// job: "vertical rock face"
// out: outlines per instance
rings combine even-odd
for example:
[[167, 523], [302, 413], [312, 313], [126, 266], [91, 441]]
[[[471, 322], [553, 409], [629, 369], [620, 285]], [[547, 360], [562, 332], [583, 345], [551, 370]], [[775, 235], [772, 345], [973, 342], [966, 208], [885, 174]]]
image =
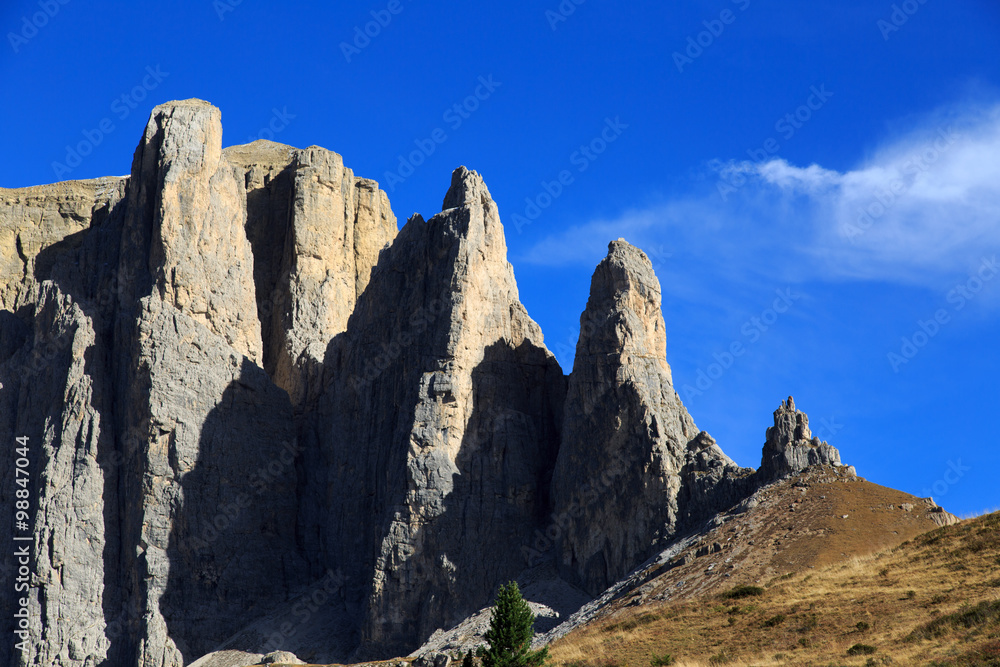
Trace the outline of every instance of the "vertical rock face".
[[[245, 228], [247, 202], [242, 178], [222, 155], [220, 112], [204, 102], [188, 101], [158, 107], [152, 114], [129, 177], [0, 191], [0, 232], [18, 252], [14, 263], [4, 253], [0, 337], [0, 433], [6, 443], [26, 434], [32, 445], [32, 498], [37, 500], [32, 558], [30, 651], [18, 657], [0, 648], [2, 664], [61, 665], [110, 664], [178, 665], [209, 649], [260, 614], [260, 605], [285, 599], [306, 583], [296, 548], [296, 435], [289, 398], [258, 365], [262, 355], [251, 247]], [[2, 520], [11, 527], [16, 485], [9, 458], [0, 463], [0, 495], [5, 501]], [[261, 539], [290, 546], [274, 550], [252, 548]], [[15, 571], [7, 548], [0, 562], [5, 576]], [[10, 602], [4, 598], [4, 627], [12, 631]]]
[[359, 295], [364, 291], [381, 250], [394, 238], [398, 226], [386, 196], [373, 181], [355, 177], [338, 154], [315, 146], [304, 150], [295, 150], [268, 142], [256, 142], [252, 145], [230, 148], [225, 152], [245, 175], [248, 202], [253, 202], [247, 216], [247, 229], [259, 266], [256, 271], [258, 296], [265, 342], [264, 365], [277, 385], [287, 390], [296, 406], [308, 398], [310, 382], [316, 395], [316, 382], [329, 340], [344, 330]]
[[[146, 268], [151, 285], [147, 295], [140, 279], [121, 307], [115, 345], [129, 353], [118, 366], [119, 424], [122, 433], [131, 434], [145, 446], [124, 452], [125, 494], [130, 503], [122, 522], [127, 551], [122, 556], [135, 624], [136, 654], [140, 665], [180, 665], [211, 649], [219, 640], [249, 622], [263, 600], [285, 598], [300, 580], [302, 561], [294, 552], [250, 548], [251, 539], [294, 544], [297, 517], [294, 463], [281, 455], [296, 443], [290, 402], [258, 365], [262, 357], [262, 337], [257, 316], [251, 246], [244, 231], [246, 212], [244, 183], [222, 153], [219, 110], [203, 102], [191, 101], [155, 108], [133, 166], [121, 260], [133, 263], [139, 276]], [[277, 469], [268, 479], [265, 504], [258, 500], [263, 491], [252, 486], [253, 476], [275, 464]]]
[[131, 574], [129, 600], [143, 625], [137, 630], [139, 665], [185, 665], [269, 610], [269, 605], [286, 599], [305, 582], [304, 563], [295, 548], [297, 505], [295, 457], [297, 450], [291, 405], [285, 392], [274, 386], [264, 371], [233, 350], [222, 338], [207, 333], [199, 322], [154, 298], [144, 301], [135, 332], [136, 340], [156, 342], [139, 346], [124, 418], [127, 431], [149, 445], [127, 455], [126, 497], [134, 499], [123, 520], [127, 543], [138, 545], [124, 557], [126, 571]]
[[[0, 439], [12, 444], [16, 437], [28, 436], [30, 488], [18, 483], [11, 456], [0, 462], [0, 520], [10, 535], [26, 533], [15, 526], [12, 514], [19, 491], [29, 490], [34, 539], [30, 542], [9, 542], [0, 558], [3, 585], [12, 591], [19, 564], [12, 556], [16, 547], [29, 549], [31, 560], [30, 588], [22, 593], [29, 601], [30, 622], [27, 653], [13, 652], [11, 642], [0, 643], [0, 664], [81, 665], [87, 659], [99, 661], [112, 657], [111, 644], [120, 632], [122, 616], [118, 557], [118, 472], [114, 466], [114, 433], [110, 365], [107, 342], [119, 282], [116, 270], [117, 248], [105, 235], [92, 232], [96, 228], [112, 228], [124, 194], [126, 179], [103, 179], [0, 192], [0, 236], [14, 226], [18, 252], [24, 261], [22, 279], [13, 285], [4, 277], [5, 300], [0, 311]], [[0, 597], [0, 630], [13, 637], [13, 599]]]
[[264, 140], [259, 140], [251, 144], [229, 147], [223, 150], [223, 154], [235, 168], [245, 187], [247, 204], [246, 234], [251, 244], [254, 262], [254, 282], [263, 343], [263, 366], [273, 377], [274, 363], [271, 358], [272, 322], [275, 318], [274, 311], [280, 295], [277, 288], [285, 256], [285, 243], [291, 218], [295, 179], [293, 166], [296, 148]]
[[235, 177], [233, 168], [221, 153], [221, 112], [209, 104], [199, 100], [188, 100], [155, 108], [133, 163], [123, 258], [137, 264], [135, 274], [147, 274], [160, 298], [199, 322], [213, 333], [222, 336], [230, 346], [253, 361], [261, 361], [262, 344], [253, 283], [253, 259], [250, 244], [243, 229], [247, 211], [244, 183]]
[[761, 464], [757, 474], [763, 484], [802, 470], [811, 465], [841, 465], [840, 455], [837, 449], [813, 436], [809, 427], [807, 415], [796, 409], [793, 397], [788, 397], [774, 413], [774, 426], [767, 429]]
[[329, 341], [344, 330], [358, 296], [364, 289], [381, 250], [396, 234], [396, 220], [389, 208], [387, 197], [370, 181], [355, 178], [337, 153], [314, 147], [296, 153], [294, 164], [294, 195], [289, 233], [286, 239], [283, 269], [280, 276], [272, 331], [278, 332], [271, 343], [275, 382], [287, 390], [296, 404], [305, 398], [307, 383], [318, 374]]
[[686, 475], [714, 471], [716, 481], [739, 470], [706, 434], [701, 434], [675, 392], [666, 355], [666, 340], [659, 283], [645, 254], [621, 239], [610, 244], [608, 255], [595, 270], [588, 305], [581, 318], [581, 333], [567, 395], [562, 442], [553, 478], [552, 503], [563, 535], [557, 541], [560, 571], [595, 595], [640, 563], [685, 523], [687, 510], [680, 501]]
[[[425, 635], [487, 604], [497, 584], [523, 570], [519, 546], [527, 541], [545, 503], [547, 484], [557, 445], [564, 379], [556, 361], [543, 345], [541, 332], [520, 303], [496, 206], [479, 175], [461, 168], [454, 173], [443, 211], [427, 222], [415, 215], [382, 258], [346, 329], [328, 351], [328, 384], [320, 422], [324, 469], [330, 471], [324, 495], [328, 518], [325, 549], [338, 564], [354, 565], [353, 574], [364, 586], [363, 654], [383, 654], [414, 649]], [[358, 517], [366, 517], [361, 530], [353, 529]]]

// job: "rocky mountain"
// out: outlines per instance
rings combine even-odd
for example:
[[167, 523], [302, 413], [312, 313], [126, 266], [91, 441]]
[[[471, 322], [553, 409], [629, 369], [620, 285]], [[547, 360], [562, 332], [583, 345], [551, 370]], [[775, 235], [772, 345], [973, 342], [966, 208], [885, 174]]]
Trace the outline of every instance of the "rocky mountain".
[[[572, 373], [565, 376], [519, 298], [498, 209], [479, 173], [456, 169], [440, 212], [426, 221], [416, 214], [399, 230], [385, 193], [344, 166], [341, 156], [316, 146], [301, 150], [264, 141], [222, 149], [221, 112], [206, 102], [191, 99], [154, 108], [128, 176], [0, 191], [0, 442], [29, 438], [30, 521], [20, 528], [13, 513], [19, 484], [14, 456], [0, 459], [0, 520], [13, 537], [0, 559], [7, 587], [17, 578], [16, 543], [30, 552], [24, 651], [0, 644], [0, 664], [165, 667], [251, 664], [273, 650], [291, 651], [318, 663], [405, 655], [482, 610], [502, 581], [526, 577], [565, 617], [683, 537], [698, 531], [766, 486], [814, 466], [831, 466], [847, 477], [836, 449], [811, 437], [806, 416], [788, 399], [775, 414], [758, 471], [737, 466], [693, 420], [677, 396], [667, 360], [660, 287], [646, 254], [619, 238], [594, 273]], [[13, 597], [2, 596], [0, 608], [7, 637], [17, 629]]]

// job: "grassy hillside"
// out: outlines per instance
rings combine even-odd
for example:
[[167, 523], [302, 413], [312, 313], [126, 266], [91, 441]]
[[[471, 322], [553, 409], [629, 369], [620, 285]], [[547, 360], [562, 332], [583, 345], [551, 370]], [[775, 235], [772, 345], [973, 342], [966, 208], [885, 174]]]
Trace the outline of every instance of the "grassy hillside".
[[892, 549], [776, 576], [760, 585], [732, 580], [732, 585], [700, 596], [632, 604], [625, 599], [613, 613], [556, 641], [549, 650], [557, 667], [644, 667], [712, 665], [869, 665], [1000, 666], [1000, 512], [923, 533]]

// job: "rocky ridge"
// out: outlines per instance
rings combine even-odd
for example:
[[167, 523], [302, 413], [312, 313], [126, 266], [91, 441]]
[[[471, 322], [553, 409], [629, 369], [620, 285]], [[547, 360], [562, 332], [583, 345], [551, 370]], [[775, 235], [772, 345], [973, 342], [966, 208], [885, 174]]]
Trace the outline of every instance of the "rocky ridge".
[[[6, 249], [0, 267], [0, 439], [30, 436], [33, 515], [29, 650], [22, 655], [0, 647], [3, 664], [180, 666], [221, 650], [227, 663], [287, 650], [316, 662], [407, 654], [443, 628], [456, 627], [487, 605], [498, 583], [518, 577], [534, 580], [539, 603], [565, 617], [580, 601], [603, 594], [643, 562], [768, 484], [818, 464], [840, 464], [835, 448], [811, 440], [807, 420], [790, 401], [776, 412], [760, 471], [737, 467], [692, 419], [676, 394], [666, 356], [660, 287], [647, 256], [623, 240], [614, 241], [594, 274], [572, 374], [565, 376], [519, 298], [498, 209], [479, 173], [458, 168], [437, 216], [411, 218], [399, 231], [387, 197], [373, 181], [356, 177], [337, 154], [315, 146], [301, 150], [265, 141], [222, 149], [221, 112], [206, 102], [191, 99], [154, 108], [128, 176], [0, 191], [0, 237]], [[14, 471], [9, 457], [0, 462], [0, 521], [13, 526]], [[12, 633], [13, 609], [3, 609], [5, 629]], [[0, 567], [14, 572], [9, 548]]]

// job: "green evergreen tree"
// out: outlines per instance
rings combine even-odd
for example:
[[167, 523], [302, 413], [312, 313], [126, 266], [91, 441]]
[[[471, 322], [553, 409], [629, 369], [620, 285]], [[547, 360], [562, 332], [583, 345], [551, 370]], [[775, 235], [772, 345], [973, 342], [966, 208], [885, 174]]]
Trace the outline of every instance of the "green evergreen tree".
[[526, 601], [522, 597], [517, 583], [512, 581], [500, 588], [492, 613], [490, 627], [484, 637], [490, 646], [482, 652], [482, 667], [541, 667], [548, 657], [547, 647], [537, 651], [531, 651], [530, 646], [534, 633], [533, 628], [535, 617]]
[[467, 653], [466, 653], [462, 661], [462, 667], [475, 667], [475, 663], [473, 653], [471, 650]]

